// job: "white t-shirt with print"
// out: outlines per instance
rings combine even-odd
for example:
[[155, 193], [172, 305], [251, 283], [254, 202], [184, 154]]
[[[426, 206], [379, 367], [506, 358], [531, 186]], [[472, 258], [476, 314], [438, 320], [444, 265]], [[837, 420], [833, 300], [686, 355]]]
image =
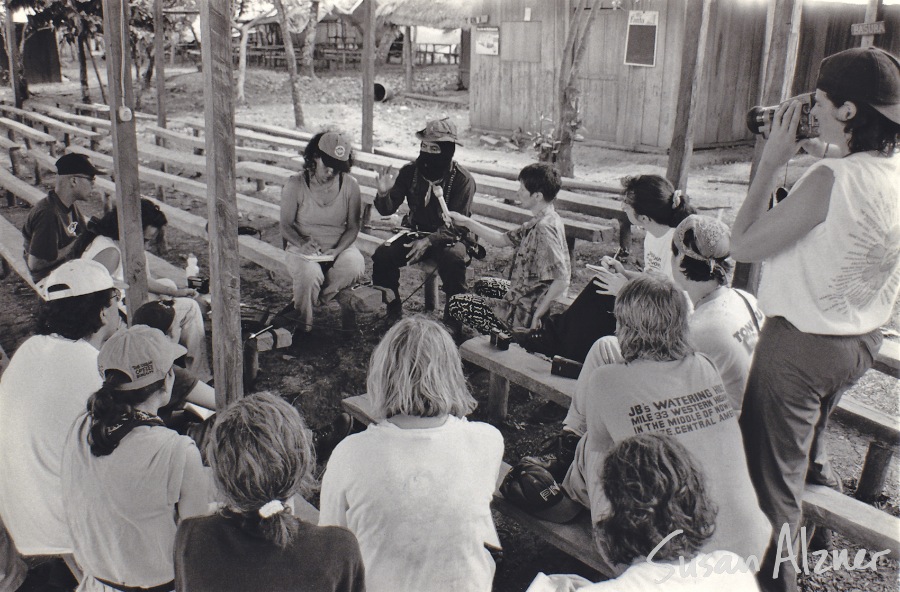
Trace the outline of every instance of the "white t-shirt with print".
[[646, 233], [643, 244], [644, 254], [644, 272], [655, 271], [663, 274], [670, 279], [673, 277], [672, 264], [672, 253], [671, 246], [675, 228], [671, 228], [660, 237], [655, 237], [649, 232]]

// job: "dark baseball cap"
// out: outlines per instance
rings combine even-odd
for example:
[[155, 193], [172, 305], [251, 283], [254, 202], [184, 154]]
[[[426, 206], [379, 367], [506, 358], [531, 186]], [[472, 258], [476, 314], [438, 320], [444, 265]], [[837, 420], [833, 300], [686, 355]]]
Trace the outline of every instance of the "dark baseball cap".
[[557, 523], [570, 522], [581, 513], [583, 506], [571, 499], [549, 471], [543, 467], [529, 461], [526, 457], [506, 475], [500, 487], [500, 491], [509, 502], [541, 519]]
[[895, 123], [900, 123], [900, 62], [897, 57], [879, 48], [869, 47], [867, 48], [853, 48], [832, 55], [824, 59], [821, 64], [816, 87], [831, 95], [855, 102], [866, 103]]
[[91, 177], [99, 175], [106, 175], [107, 171], [94, 166], [86, 155], [75, 153], [68, 153], [59, 158], [55, 164], [58, 175], [83, 175]]

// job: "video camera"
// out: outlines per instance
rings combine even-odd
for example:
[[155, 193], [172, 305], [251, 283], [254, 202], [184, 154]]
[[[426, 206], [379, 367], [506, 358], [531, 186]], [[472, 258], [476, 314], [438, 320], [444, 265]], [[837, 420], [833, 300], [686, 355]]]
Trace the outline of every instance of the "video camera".
[[815, 93], [806, 93], [788, 99], [779, 105], [766, 107], [760, 106], [755, 106], [748, 112], [746, 120], [748, 129], [753, 133], [767, 137], [773, 120], [774, 115], [778, 108], [785, 103], [795, 100], [802, 102], [800, 120], [796, 135], [797, 141], [820, 136], [818, 122], [811, 114], [811, 110], [815, 103]]

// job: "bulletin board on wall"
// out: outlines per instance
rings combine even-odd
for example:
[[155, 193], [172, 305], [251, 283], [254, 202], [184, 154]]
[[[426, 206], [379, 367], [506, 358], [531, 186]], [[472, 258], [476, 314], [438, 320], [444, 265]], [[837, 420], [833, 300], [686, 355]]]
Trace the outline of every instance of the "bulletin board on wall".
[[629, 11], [626, 39], [626, 49], [624, 63], [628, 65], [650, 67], [655, 67], [656, 51], [659, 17], [659, 11]]
[[499, 55], [500, 35], [500, 29], [497, 27], [477, 27], [474, 41], [475, 49], [475, 53], [479, 55], [491, 55], [495, 56]]

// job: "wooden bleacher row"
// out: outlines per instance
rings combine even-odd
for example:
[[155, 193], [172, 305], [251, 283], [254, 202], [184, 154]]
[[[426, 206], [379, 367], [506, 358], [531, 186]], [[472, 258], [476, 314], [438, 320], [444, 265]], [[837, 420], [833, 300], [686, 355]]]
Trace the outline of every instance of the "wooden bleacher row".
[[[556, 208], [565, 219], [566, 212], [577, 213], [601, 219], [613, 219], [620, 223], [620, 243], [624, 247], [630, 245], [631, 234], [630, 223], [620, 201], [611, 198], [578, 194], [562, 189], [555, 200]], [[239, 142], [250, 141], [293, 150], [302, 151], [313, 134], [261, 124], [236, 121], [235, 137]], [[507, 200], [515, 200], [519, 184], [511, 180], [473, 172], [478, 193]], [[410, 161], [402, 159], [363, 152], [355, 145], [354, 159], [359, 166], [374, 171], [392, 167], [396, 170]], [[567, 237], [571, 241], [578, 237], [587, 240], [599, 240], [611, 229], [603, 224], [567, 221]], [[180, 118], [172, 121], [172, 126], [183, 126], [198, 134], [203, 132], [206, 123], [195, 118]], [[519, 208], [513, 208], [508, 211], [518, 211], [519, 215], [515, 220], [497, 210], [493, 214], [500, 220], [510, 223], [521, 223], [521, 216], [529, 213]], [[375, 188], [374, 175], [359, 176], [354, 170], [361, 185]]]
[[[22, 232], [4, 217], [0, 217], [0, 253], [7, 264], [21, 276], [23, 280], [34, 288], [34, 284], [24, 258]], [[4, 169], [0, 168], [0, 188], [4, 189], [32, 206], [47, 195], [44, 192], [13, 175]], [[147, 257], [151, 270], [156, 277], [168, 278], [174, 281], [178, 287], [187, 287], [184, 270], [149, 252]]]
[[[900, 519], [825, 486], [807, 485], [803, 497], [803, 512], [807, 520], [839, 532], [862, 547], [874, 550], [890, 549], [894, 554], [900, 553]], [[499, 491], [499, 485], [512, 467], [503, 462], [498, 477], [498, 489], [494, 495], [493, 507], [501, 513], [515, 520], [532, 532], [566, 553], [592, 568], [600, 570], [601, 560], [595, 549], [591, 532], [592, 527], [588, 513], [584, 512], [571, 523], [559, 524], [537, 518], [508, 502]], [[366, 394], [347, 398], [342, 401], [342, 408], [357, 420], [367, 425], [375, 421], [371, 400]], [[549, 376], [549, 363], [546, 371]]]

